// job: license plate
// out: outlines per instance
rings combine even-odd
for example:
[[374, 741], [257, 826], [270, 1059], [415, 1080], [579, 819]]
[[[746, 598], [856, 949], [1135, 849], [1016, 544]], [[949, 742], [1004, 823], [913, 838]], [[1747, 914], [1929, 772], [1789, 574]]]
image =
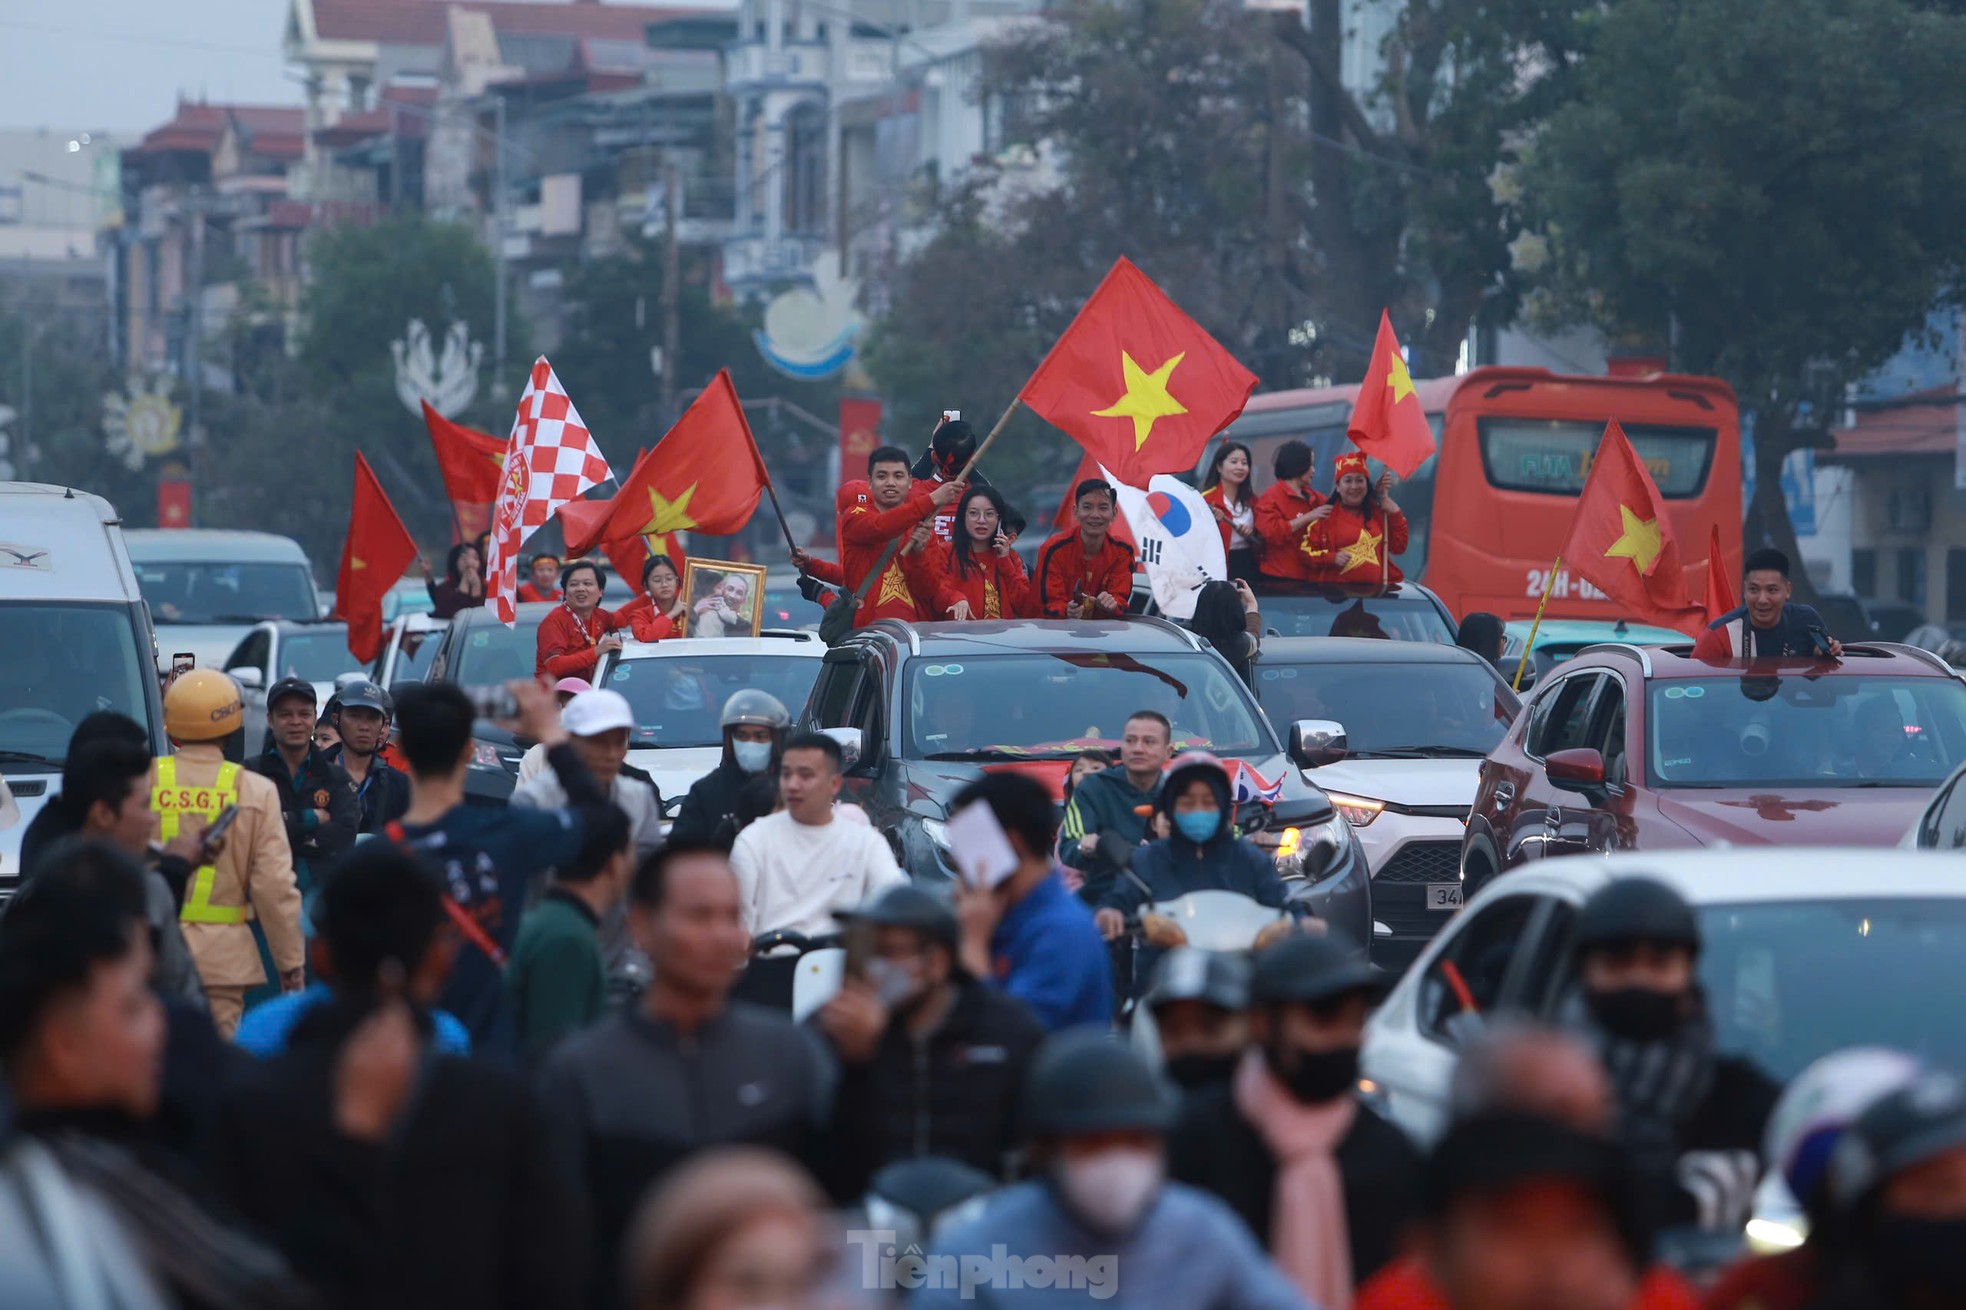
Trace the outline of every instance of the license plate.
[[1460, 882], [1427, 884], [1427, 909], [1437, 911], [1451, 911], [1461, 908], [1463, 901], [1463, 888]]

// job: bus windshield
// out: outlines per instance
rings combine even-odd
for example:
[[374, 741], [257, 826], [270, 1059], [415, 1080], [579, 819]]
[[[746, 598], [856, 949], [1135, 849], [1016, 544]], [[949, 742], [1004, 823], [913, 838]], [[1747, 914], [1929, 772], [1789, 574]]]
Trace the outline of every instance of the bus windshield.
[[[1600, 422], [1493, 417], [1479, 420], [1482, 465], [1489, 484], [1497, 489], [1574, 496], [1581, 492], [1606, 425]], [[1623, 429], [1665, 499], [1687, 499], [1697, 496], [1705, 486], [1715, 447], [1715, 432], [1701, 429], [1631, 425]]]

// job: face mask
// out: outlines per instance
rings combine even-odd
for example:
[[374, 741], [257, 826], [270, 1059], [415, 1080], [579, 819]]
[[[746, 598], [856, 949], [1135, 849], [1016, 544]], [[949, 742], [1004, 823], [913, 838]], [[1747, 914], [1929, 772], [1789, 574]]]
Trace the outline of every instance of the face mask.
[[923, 990], [913, 973], [906, 965], [884, 958], [876, 958], [868, 961], [864, 968], [864, 977], [872, 984], [883, 1007], [892, 1010], [903, 1008]]
[[772, 751], [772, 742], [733, 741], [732, 746], [733, 757], [741, 770], [749, 775], [763, 772], [770, 763]]
[[1609, 991], [1588, 993], [1587, 1003], [1594, 1018], [1611, 1035], [1635, 1041], [1655, 1041], [1671, 1037], [1682, 1025], [1682, 994], [1641, 987], [1627, 987]]
[[1240, 1059], [1239, 1053], [1224, 1055], [1195, 1054], [1172, 1057], [1165, 1061], [1165, 1071], [1170, 1080], [1183, 1090], [1191, 1090], [1217, 1082], [1226, 1081], [1233, 1073]]
[[1192, 811], [1177, 813], [1173, 816], [1176, 828], [1185, 838], [1197, 844], [1204, 843], [1215, 835], [1220, 828], [1221, 818], [1219, 811]]
[[1290, 1067], [1284, 1068], [1281, 1051], [1273, 1047], [1265, 1049], [1266, 1061], [1271, 1071], [1299, 1103], [1309, 1105], [1324, 1104], [1352, 1091], [1357, 1084], [1359, 1069], [1359, 1050], [1349, 1047], [1320, 1052], [1296, 1051]]
[[1130, 1232], [1155, 1202], [1163, 1177], [1163, 1162], [1159, 1151], [1123, 1148], [1060, 1164], [1055, 1171], [1056, 1184], [1072, 1211], [1085, 1223], [1103, 1235], [1118, 1236]]
[[1869, 1244], [1872, 1264], [1882, 1282], [1904, 1293], [1919, 1293], [1943, 1299], [1948, 1305], [1966, 1301], [1966, 1219], [1931, 1219], [1885, 1214], [1880, 1216]]

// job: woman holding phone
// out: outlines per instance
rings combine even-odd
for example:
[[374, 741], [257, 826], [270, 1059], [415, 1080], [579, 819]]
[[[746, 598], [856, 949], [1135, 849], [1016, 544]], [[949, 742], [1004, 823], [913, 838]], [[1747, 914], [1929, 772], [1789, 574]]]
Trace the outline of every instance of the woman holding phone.
[[944, 590], [937, 602], [943, 613], [956, 620], [1037, 617], [1036, 598], [1021, 560], [1014, 552], [1002, 526], [1008, 510], [1000, 493], [993, 486], [973, 485], [960, 500], [955, 518], [955, 534], [947, 553]]

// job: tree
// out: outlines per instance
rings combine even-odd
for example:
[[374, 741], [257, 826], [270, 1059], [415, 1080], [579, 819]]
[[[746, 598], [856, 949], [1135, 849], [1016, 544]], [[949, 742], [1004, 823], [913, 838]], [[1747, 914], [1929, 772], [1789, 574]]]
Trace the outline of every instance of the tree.
[[1756, 487], [1748, 534], [1795, 551], [1779, 483], [1780, 464], [1795, 448], [1830, 444], [1825, 427], [1849, 385], [1889, 358], [1937, 305], [1954, 301], [1966, 246], [1966, 88], [1956, 73], [1966, 55], [1966, 19], [1895, 0], [1626, 0], [1609, 8], [1578, 77], [1578, 99], [1556, 112], [1525, 153], [1519, 216], [1549, 247], [1532, 304], [1539, 322], [1592, 322], [1615, 337], [1672, 343], [1677, 368], [1727, 378], [1754, 419]]
[[0, 282], [0, 404], [15, 410], [15, 418], [3, 427], [11, 441], [7, 456], [17, 478], [77, 487], [105, 497], [133, 526], [155, 522], [155, 476], [145, 469], [131, 470], [106, 444], [103, 431], [103, 396], [121, 385], [109, 363], [106, 342], [108, 328], [103, 311], [64, 306], [30, 280]]

